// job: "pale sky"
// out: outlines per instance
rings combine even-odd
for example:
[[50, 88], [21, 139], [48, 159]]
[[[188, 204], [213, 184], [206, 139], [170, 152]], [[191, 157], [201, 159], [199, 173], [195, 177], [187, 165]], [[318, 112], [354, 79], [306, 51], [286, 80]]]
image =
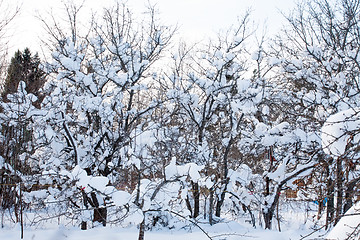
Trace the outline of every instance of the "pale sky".
[[[280, 12], [281, 11], [288, 13], [295, 5], [295, 0], [150, 0], [151, 3], [155, 3], [160, 12], [160, 17], [163, 22], [170, 25], [178, 24], [179, 28], [179, 34], [183, 39], [191, 41], [199, 41], [212, 36], [221, 29], [226, 29], [236, 22], [237, 18], [243, 14], [248, 8], [252, 9], [252, 19], [261, 25], [266, 21], [269, 34], [270, 35], [276, 32], [285, 21]], [[39, 38], [44, 35], [41, 23], [36, 19], [37, 11], [41, 15], [53, 8], [54, 13], [61, 11], [61, 0], [4, 0], [5, 3], [14, 4], [21, 4], [21, 14], [11, 26], [11, 36], [10, 55], [19, 48], [21, 50], [28, 46], [33, 52], [41, 50]], [[100, 11], [105, 6], [116, 0], [85, 0], [85, 5]], [[147, 0], [128, 0], [128, 4], [133, 11], [140, 12], [144, 11]], [[75, 0], [80, 2], [83, 0]]]

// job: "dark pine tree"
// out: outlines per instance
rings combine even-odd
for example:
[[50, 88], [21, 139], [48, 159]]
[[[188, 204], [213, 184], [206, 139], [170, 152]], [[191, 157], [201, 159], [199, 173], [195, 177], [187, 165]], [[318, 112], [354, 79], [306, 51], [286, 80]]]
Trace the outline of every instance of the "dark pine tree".
[[40, 59], [37, 54], [33, 55], [29, 49], [26, 47], [22, 53], [19, 49], [12, 58], [9, 66], [7, 72], [7, 76], [4, 83], [2, 94], [1, 94], [4, 99], [6, 99], [6, 95], [12, 93], [16, 92], [20, 81], [24, 81], [26, 84], [26, 90], [28, 93], [32, 93], [36, 96], [41, 100], [41, 94], [39, 91], [43, 85], [45, 80], [45, 72], [41, 68], [41, 63]]
[[[25, 153], [31, 153], [34, 149], [32, 142], [32, 131], [28, 129], [29, 120], [19, 115], [16, 125], [11, 125], [6, 122], [0, 122], [0, 158], [14, 170], [4, 167], [0, 168], [0, 208], [5, 209], [13, 209], [17, 222], [20, 222], [21, 197], [18, 193], [17, 188], [22, 182], [21, 176], [30, 175], [34, 172], [26, 158], [21, 160], [20, 156]], [[7, 95], [16, 92], [21, 80], [26, 83], [26, 91], [35, 95], [38, 99], [34, 104], [35, 107], [40, 108], [40, 104], [43, 98], [40, 90], [44, 83], [45, 79], [45, 73], [41, 68], [41, 63], [37, 54], [33, 55], [27, 47], [24, 51], [17, 51], [13, 57], [7, 71], [7, 75], [3, 83], [0, 94], [3, 102], [8, 102]], [[0, 113], [4, 111], [0, 107]]]

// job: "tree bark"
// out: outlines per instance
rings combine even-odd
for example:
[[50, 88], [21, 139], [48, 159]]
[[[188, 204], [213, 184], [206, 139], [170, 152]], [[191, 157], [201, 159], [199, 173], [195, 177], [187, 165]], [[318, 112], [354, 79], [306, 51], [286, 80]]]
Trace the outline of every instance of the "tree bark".
[[187, 196], [186, 200], [185, 200], [187, 208], [190, 212], [190, 216], [193, 216], [193, 211], [189, 198], [189, 196]]
[[214, 205], [213, 207], [214, 203], [213, 204], [214, 200], [214, 189], [212, 188], [210, 188], [209, 206], [209, 224], [212, 225], [213, 225], [213, 209]]
[[233, 138], [231, 137], [226, 147], [223, 159], [223, 190], [220, 196], [220, 198], [218, 202], [217, 202], [215, 215], [218, 217], [222, 216], [221, 215], [221, 210], [223, 203], [224, 202], [228, 184], [229, 183], [228, 174], [228, 156], [233, 142]]
[[332, 221], [333, 221], [334, 215], [334, 185], [333, 181], [331, 177], [328, 178], [327, 187], [327, 195], [328, 197], [326, 215], [326, 228], [324, 229], [327, 229]]
[[87, 222], [86, 221], [82, 221], [81, 224], [81, 230], [87, 230]]
[[336, 205], [336, 211], [335, 226], [340, 219], [342, 215], [343, 205], [343, 178], [342, 163], [342, 159], [340, 156], [336, 161], [336, 193], [337, 198]]
[[324, 199], [320, 198], [318, 201], [318, 205], [319, 203], [318, 207], [317, 220], [320, 220], [322, 211], [324, 206]]
[[138, 240], [144, 240], [145, 230], [145, 216], [144, 219], [141, 223], [139, 229], [139, 235]]
[[99, 203], [97, 199], [96, 193], [92, 192], [91, 195], [92, 200], [94, 207], [94, 211], [93, 222], [101, 222], [104, 227], [106, 226], [107, 214], [107, 209], [104, 207], [99, 207]]
[[200, 191], [198, 183], [193, 183], [195, 182], [191, 181], [193, 193], [194, 199], [194, 205], [193, 218], [197, 218], [199, 216], [200, 210]]
[[353, 203], [353, 198], [355, 193], [354, 189], [356, 185], [360, 180], [360, 177], [352, 180], [346, 185], [345, 196], [345, 202], [343, 210], [343, 213], [345, 213], [352, 207]]
[[266, 196], [270, 195], [270, 178], [267, 176], [266, 175], [265, 182], [265, 190], [264, 195]]
[[[215, 211], [215, 215], [216, 217], [220, 217], [221, 215], [221, 208], [225, 199], [226, 190], [227, 186], [227, 183], [225, 183], [224, 189], [221, 194], [220, 197], [220, 198], [217, 202]], [[228, 182], [227, 180], [226, 182]]]

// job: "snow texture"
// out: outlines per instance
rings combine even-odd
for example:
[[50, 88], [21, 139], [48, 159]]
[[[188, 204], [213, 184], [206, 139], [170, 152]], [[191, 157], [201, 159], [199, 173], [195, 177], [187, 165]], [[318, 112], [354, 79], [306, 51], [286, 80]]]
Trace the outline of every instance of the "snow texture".
[[323, 126], [321, 130], [322, 147], [326, 153], [335, 157], [340, 156], [344, 154], [348, 143], [353, 138], [354, 141], [358, 142], [360, 138], [359, 134], [353, 134], [360, 130], [360, 117], [359, 113], [360, 109], [356, 108], [357, 109], [351, 109], [345, 110], [330, 116], [326, 121]]
[[131, 195], [128, 193], [124, 191], [117, 191], [112, 194], [112, 199], [115, 205], [118, 206], [122, 206], [126, 204], [130, 201]]
[[[356, 238], [349, 238], [349, 235], [353, 232], [357, 230], [359, 230], [360, 218], [360, 203], [358, 202], [346, 212], [345, 216], [342, 217], [336, 225], [330, 232], [327, 236], [326, 239], [333, 240], [354, 239]], [[352, 237], [358, 237], [355, 233], [355, 236]]]
[[203, 168], [203, 166], [198, 166], [198, 165], [194, 163], [190, 163], [180, 166], [181, 165], [176, 165], [176, 160], [177, 159], [173, 158], [168, 166], [165, 167], [165, 175], [167, 180], [173, 179], [177, 177], [185, 176], [189, 176], [193, 182], [198, 182], [200, 178], [200, 173], [199, 173]]

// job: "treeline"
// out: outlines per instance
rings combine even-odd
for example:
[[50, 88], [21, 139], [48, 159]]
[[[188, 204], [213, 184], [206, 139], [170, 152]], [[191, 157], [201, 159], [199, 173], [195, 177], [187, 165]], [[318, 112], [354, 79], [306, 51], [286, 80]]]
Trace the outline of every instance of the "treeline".
[[22, 190], [21, 208], [42, 208], [35, 216], [36, 221], [62, 216], [85, 229], [90, 222], [103, 224], [139, 224], [141, 238], [146, 229], [162, 226], [172, 228], [180, 221], [195, 223], [202, 218], [212, 225], [226, 217], [248, 216], [254, 226], [261, 225], [265, 228], [271, 229], [274, 217], [281, 219], [275, 211], [282, 203], [284, 194], [292, 191], [299, 201], [318, 201], [318, 220], [328, 226], [335, 224], [357, 199], [356, 193], [360, 179], [358, 172], [359, 162], [358, 127], [346, 128], [347, 124], [357, 124], [357, 118], [343, 118], [346, 148], [340, 154], [325, 150], [333, 143], [323, 144], [324, 132], [320, 129], [331, 115], [353, 108], [352, 117], [357, 116], [359, 103], [360, 37], [359, 0], [317, 1], [302, 1], [287, 18], [287, 24], [279, 34], [271, 39], [257, 38], [250, 24], [251, 15], [247, 13], [227, 31], [211, 41], [192, 46], [172, 41], [177, 29], [159, 24], [155, 9], [150, 7], [142, 20], [134, 19], [126, 5], [117, 4], [92, 17], [88, 24], [80, 24], [77, 17], [83, 6], [67, 5], [67, 29], [56, 21], [42, 20], [51, 38], [48, 43], [52, 58], [50, 62], [43, 62], [28, 49], [18, 51], [12, 59], [3, 84], [1, 111], [0, 205], [2, 209], [10, 209], [19, 222], [20, 185]]

